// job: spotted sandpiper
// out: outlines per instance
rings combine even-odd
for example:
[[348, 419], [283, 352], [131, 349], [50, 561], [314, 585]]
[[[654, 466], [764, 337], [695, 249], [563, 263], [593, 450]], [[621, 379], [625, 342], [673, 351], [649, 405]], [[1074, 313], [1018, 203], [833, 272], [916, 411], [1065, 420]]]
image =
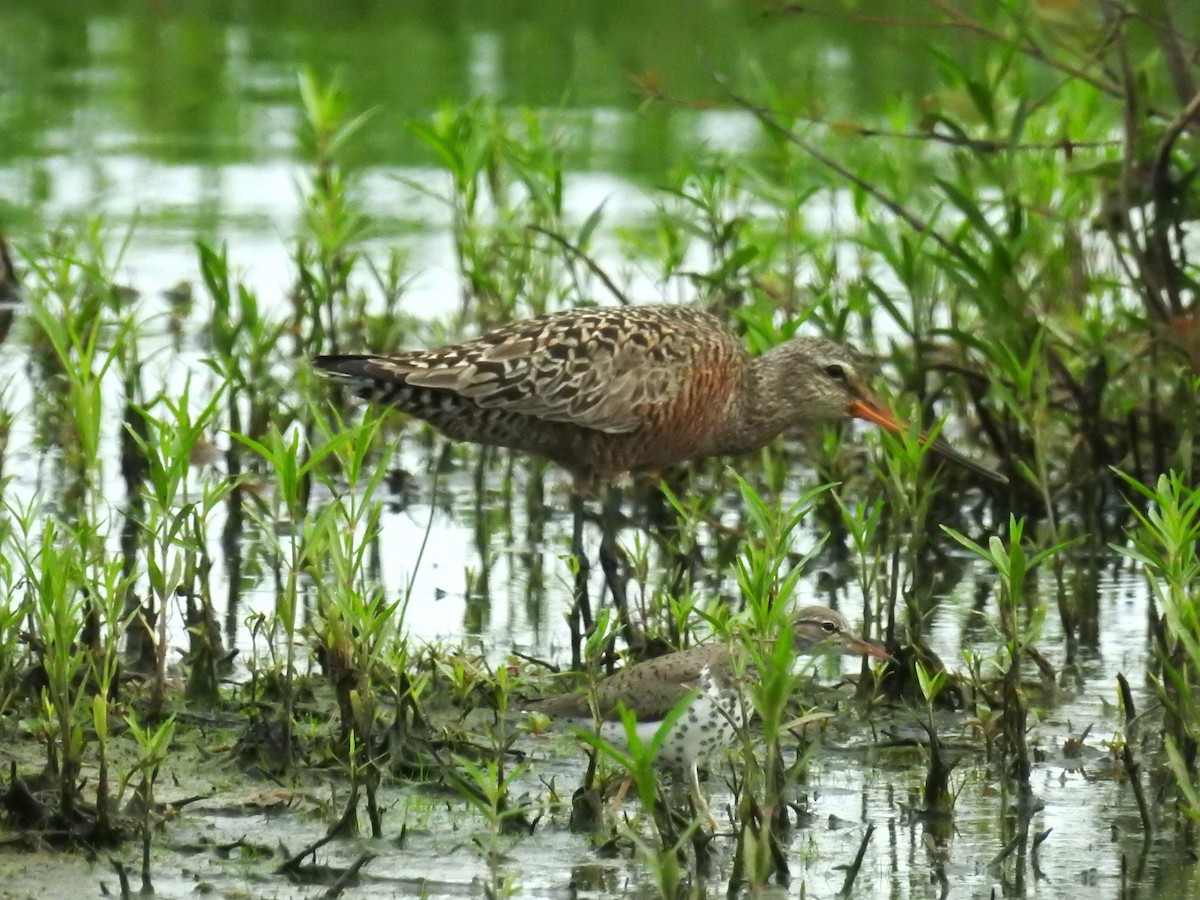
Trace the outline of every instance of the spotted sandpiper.
[[[627, 735], [619, 713], [621, 705], [636, 716], [638, 738], [648, 743], [667, 716], [680, 703], [688, 704], [669, 731], [655, 761], [684, 770], [689, 774], [695, 807], [712, 826], [716, 825], [699, 786], [698, 766], [711, 755], [734, 742], [744, 709], [734, 642], [713, 642], [637, 663], [597, 682], [594, 686], [554, 697], [526, 701], [523, 708], [589, 728], [597, 726], [600, 737], [616, 746], [627, 750]], [[891, 656], [876, 644], [855, 635], [846, 619], [836, 611], [820, 606], [805, 606], [793, 615], [793, 651], [812, 654], [823, 650], [887, 659]]]

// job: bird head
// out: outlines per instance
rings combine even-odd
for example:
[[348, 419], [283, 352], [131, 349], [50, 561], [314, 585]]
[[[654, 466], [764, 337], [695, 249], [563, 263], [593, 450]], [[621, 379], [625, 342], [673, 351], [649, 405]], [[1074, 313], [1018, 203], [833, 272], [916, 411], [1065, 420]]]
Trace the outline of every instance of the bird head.
[[793, 618], [794, 648], [800, 650], [823, 649], [887, 660], [892, 658], [888, 652], [874, 643], [856, 635], [848, 622], [840, 613], [822, 606], [806, 606], [797, 611]]
[[[792, 338], [767, 353], [775, 384], [786, 384], [790, 414], [789, 429], [799, 429], [817, 422], [837, 423], [851, 417], [870, 422], [894, 434], [904, 434], [908, 430], [882, 403], [870, 388], [864, 373], [867, 369], [866, 359], [856, 352], [832, 341], [811, 337]], [[1007, 478], [956, 451], [940, 437], [932, 440], [922, 436], [920, 440], [941, 457], [998, 483], [1007, 484]]]

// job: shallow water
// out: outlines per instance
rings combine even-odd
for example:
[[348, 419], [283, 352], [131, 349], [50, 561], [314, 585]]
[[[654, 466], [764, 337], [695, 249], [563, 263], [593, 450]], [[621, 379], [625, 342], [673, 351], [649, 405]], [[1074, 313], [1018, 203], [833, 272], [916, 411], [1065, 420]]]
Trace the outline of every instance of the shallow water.
[[[568, 108], [573, 124], [565, 202], [577, 221], [605, 202], [607, 227], [639, 222], [653, 206], [652, 184], [700, 147], [741, 150], [751, 130], [746, 116], [716, 108], [639, 112], [628, 74], [664, 69], [678, 94], [712, 99], [711, 64], [813, 86], [831, 108], [858, 116], [880, 115], [896, 89], [918, 93], [930, 75], [902, 53], [876, 54], [871, 30], [797, 20], [773, 30], [723, 3], [708, 3], [679, 30], [680, 4], [637, 5], [577, 4], [536, 11], [500, 3], [483, 15], [464, 7], [417, 3], [404, 11], [288, 3], [237, 11], [113, 2], [76, 6], [27, 1], [7, 12], [5, 128], [0, 136], [0, 189], [4, 228], [19, 244], [88, 213], [104, 212], [113, 254], [132, 227], [117, 276], [141, 292], [144, 356], [164, 386], [180, 389], [187, 373], [209, 388], [213, 377], [202, 364], [209, 302], [200, 295], [177, 354], [166, 328], [164, 290], [183, 279], [199, 282], [194, 239], [225, 242], [236, 270], [270, 309], [281, 309], [291, 281], [290, 238], [299, 231], [296, 69], [342, 66], [356, 105], [382, 109], [358, 150], [363, 204], [389, 236], [368, 246], [375, 255], [399, 243], [415, 262], [405, 308], [433, 318], [453, 309], [459, 295], [444, 207], [410, 185], [449, 183], [401, 123], [430, 114], [439, 103], [484, 94], [512, 104]], [[868, 825], [876, 826], [856, 883], [856, 896], [937, 897], [939, 868], [952, 897], [1197, 896], [1195, 870], [1158, 845], [1145, 857], [1131, 792], [1106, 744], [1121, 730], [1114, 675], [1128, 672], [1140, 709], [1153, 701], [1145, 683], [1147, 594], [1140, 576], [1126, 571], [1101, 581], [1099, 644], [1083, 650], [1057, 696], [1041, 710], [1032, 738], [1045, 757], [1035, 764], [1033, 834], [1051, 830], [1037, 862], [991, 864], [1012, 835], [993, 774], [969, 751], [951, 780], [960, 790], [952, 830], [941, 850], [925, 838], [931, 826], [915, 814], [924, 775], [923, 751], [906, 743], [917, 732], [905, 712], [884, 711], [872, 724], [852, 720], [815, 758], [805, 789], [810, 819], [790, 836], [791, 889], [819, 897], [836, 895]], [[405, 624], [413, 640], [468, 643], [497, 663], [514, 650], [561, 662], [567, 654], [569, 520], [565, 479], [548, 474], [549, 523], [540, 546], [524, 546], [524, 512], [517, 502], [510, 531], [477, 548], [472, 478], [461, 468], [442, 477], [434, 505], [427, 455], [408, 441], [397, 463], [415, 476], [413, 501], [383, 516], [384, 579], [392, 595], [413, 587]], [[218, 799], [190, 806], [166, 825], [155, 868], [159, 897], [192, 896], [203, 884], [223, 896], [319, 896], [324, 888], [295, 888], [271, 871], [283, 858], [227, 860], [206, 848], [245, 837], [271, 850], [281, 843], [293, 851], [323, 833], [331, 816], [315, 802], [342, 788], [315, 775], [310, 797], [268, 813], [234, 803], [219, 775], [202, 772], [175, 790], [183, 797], [217, 786]], [[347, 863], [365, 850], [375, 854], [353, 896], [478, 897], [489, 872], [471, 838], [485, 827], [454, 798], [433, 798], [416, 787], [390, 785], [385, 792], [387, 841], [340, 841], [321, 850], [320, 861]], [[601, 896], [651, 890], [640, 864], [600, 858], [588, 839], [568, 833], [562, 813], [547, 818], [532, 837], [504, 839], [499, 871], [514, 878], [517, 897]], [[69, 854], [2, 854], [3, 896], [39, 896], [51, 887], [89, 896], [116, 881], [106, 865]], [[931, 647], [953, 667], [965, 648], [986, 652], [995, 636], [967, 624], [980, 595], [994, 612], [993, 575], [974, 563], [939, 605], [931, 625]], [[15, 421], [8, 459], [10, 498], [27, 500], [44, 491], [45, 461], [36, 449], [24, 359], [10, 352], [0, 363]], [[519, 744], [533, 759], [517, 790], [544, 797], [549, 776], [568, 794], [582, 776], [582, 755], [569, 739], [528, 738]], [[240, 615], [274, 610], [274, 590], [266, 583], [246, 591]], [[819, 564], [800, 582], [798, 601], [831, 601]], [[732, 842], [718, 837], [710, 896], [723, 895]], [[1038, 647], [1061, 670], [1062, 640], [1052, 615]], [[1082, 760], [1064, 758], [1062, 743], [1092, 725]], [[106, 496], [119, 498], [124, 488], [115, 464], [106, 467]], [[634, 278], [629, 289], [638, 300], [656, 297], [650, 278]], [[858, 594], [840, 587], [834, 598], [845, 611], [861, 608]], [[715, 773], [707, 783], [718, 811], [730, 798]], [[419, 546], [428, 526], [431, 537], [423, 559], [395, 549]], [[106, 427], [106, 445], [114, 461], [118, 420]], [[231, 642], [249, 652], [246, 629], [235, 627]], [[539, 556], [544, 577], [530, 578], [530, 555]], [[948, 734], [967, 727], [961, 716], [947, 718]], [[814, 478], [801, 466], [792, 475], [803, 486]], [[404, 845], [395, 847], [401, 821], [409, 825]], [[812, 525], [798, 540], [815, 542]]]
[[[835, 896], [870, 824], [874, 826], [853, 895], [910, 898], [938, 896], [943, 879], [951, 897], [1072, 897], [1093, 889], [1105, 896], [1190, 897], [1196, 886], [1189, 869], [1175, 866], [1171, 849], [1160, 846], [1143, 859], [1139, 827], [1117, 762], [1104, 751], [1104, 741], [1118, 726], [1115, 711], [1099, 701], [1110, 689], [1098, 681], [1086, 681], [1037, 725], [1034, 742], [1049, 758], [1036, 764], [1031, 781], [1035, 797], [1044, 807], [1032, 817], [1030, 834], [1051, 831], [1036, 855], [993, 863], [1013, 833], [992, 773], [969, 750], [951, 780], [958, 794], [951, 833], [917, 814], [924, 769], [922, 749], [892, 740], [916, 731], [910, 714], [881, 711], [877, 739], [865, 739], [867, 727], [850, 713], [816, 748], [799, 796], [806, 818], [783, 839], [793, 880], [789, 889], [769, 890], [767, 896]], [[345, 866], [365, 851], [375, 855], [349, 896], [422, 896], [444, 898], [478, 896], [491, 876], [476, 839], [501, 854], [496, 869], [520, 897], [654, 896], [643, 868], [623, 855], [615, 860], [598, 854], [589, 837], [568, 833], [564, 811], [549, 812], [532, 835], [491, 839], [482, 820], [468, 812], [455, 795], [393, 785], [382, 792], [387, 840], [337, 840], [316, 854], [321, 865]], [[160, 789], [163, 801], [212, 792], [213, 798], [192, 804], [164, 825], [155, 852], [154, 886], [159, 897], [190, 897], [200, 886], [221, 896], [320, 896], [323, 887], [292, 887], [271, 872], [290, 853], [322, 835], [345, 789], [317, 775], [293, 791], [264, 782], [241, 787], [220, 762], [197, 765], [182, 782]], [[109, 866], [58, 854], [49, 857], [7, 856], [5, 896], [33, 896], [45, 887], [49, 870], [56, 885], [73, 884], [86, 896], [99, 883], [116, 884]], [[583, 777], [583, 757], [568, 736], [520, 738], [516, 748], [529, 753], [529, 766], [513, 790], [544, 804], [549, 780], [566, 796]], [[733, 801], [716, 766], [705, 785], [726, 834], [712, 844], [715, 870], [702, 895], [723, 897], [733, 848], [724, 808]], [[1095, 725], [1081, 759], [1065, 760], [1055, 750], [1085, 722]], [[945, 715], [940, 723], [948, 746], [965, 727], [961, 716]], [[221, 854], [215, 848], [240, 841], [258, 849]], [[113, 854], [136, 870], [135, 853]], [[637, 802], [627, 800], [626, 814], [636, 815]]]

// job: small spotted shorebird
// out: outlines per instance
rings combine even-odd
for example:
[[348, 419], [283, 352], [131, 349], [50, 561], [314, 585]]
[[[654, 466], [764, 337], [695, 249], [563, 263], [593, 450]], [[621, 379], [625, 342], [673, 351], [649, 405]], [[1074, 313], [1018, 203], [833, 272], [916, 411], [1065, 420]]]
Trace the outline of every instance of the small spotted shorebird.
[[[700, 789], [697, 766], [712, 754], [734, 744], [745, 706], [737, 670], [734, 645], [726, 642], [713, 642], [640, 662], [599, 681], [590, 689], [582, 689], [559, 696], [527, 701], [523, 708], [589, 728], [597, 727], [601, 737], [615, 746], [627, 749], [627, 735], [619, 713], [619, 704], [636, 715], [638, 738], [648, 744], [666, 717], [679, 704], [687, 702], [686, 709], [674, 723], [655, 761], [687, 771], [696, 807], [715, 831], [715, 823]], [[844, 616], [823, 606], [806, 606], [793, 615], [793, 651], [798, 653], [837, 652], [887, 659], [891, 656], [876, 644], [855, 635]]]
[[[747, 453], [761, 448], [782, 434], [857, 416], [898, 434], [903, 428], [867, 387], [858, 354], [824, 338], [796, 337], [754, 358], [724, 321], [706, 311], [678, 306], [623, 306], [575, 309], [505, 325], [480, 337], [434, 349], [406, 351], [387, 356], [343, 355], [317, 357], [315, 366], [369, 400], [397, 407], [432, 424], [453, 439], [509, 448], [547, 458], [568, 470], [581, 494], [592, 494], [627, 473], [658, 470], [699, 458]], [[1006, 478], [962, 455], [939, 438], [929, 445], [936, 453], [996, 482]]]

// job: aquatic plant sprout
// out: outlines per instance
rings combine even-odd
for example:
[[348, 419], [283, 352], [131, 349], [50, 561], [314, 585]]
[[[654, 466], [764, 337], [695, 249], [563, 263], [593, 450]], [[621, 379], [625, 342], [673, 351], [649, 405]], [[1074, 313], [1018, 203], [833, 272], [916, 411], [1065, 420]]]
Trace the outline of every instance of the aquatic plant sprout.
[[[657, 6], [633, 23], [594, 3], [509, 15], [354, 8], [315, 31], [300, 18], [238, 7], [194, 22], [190, 10], [54, 20], [53, 3], [9, 17], [12, 93], [0, 170], [6, 205], [0, 253], [0, 706], [4, 883], [15, 893], [133, 894], [132, 871], [154, 892], [270, 893], [283, 883], [333, 895], [354, 889], [428, 896], [752, 892], [1033, 895], [1069, 883], [1121, 894], [1192, 897], [1200, 785], [1196, 331], [1194, 254], [1195, 4], [1057, 6], [1005, 3], [776, 7], [750, 19], [735, 5]], [[444, 347], [539, 314], [655, 303], [704, 311], [756, 359], [798, 335], [856, 348], [854, 371], [910, 425], [883, 439], [846, 421], [627, 480], [602, 505], [574, 499], [557, 469], [500, 447], [472, 448], [397, 410], [367, 410], [317, 377], [314, 358]], [[613, 672], [712, 641], [726, 642], [745, 701], [730, 718], [736, 741], [697, 773], [715, 828], [659, 760], [661, 735], [556, 731], [521, 707], [559, 690], [596, 691]], [[827, 656], [798, 669], [787, 613], [831, 606], [887, 644], [873, 664]], [[1003, 469], [1007, 483], [930, 462], [931, 434]], [[691, 423], [685, 417], [658, 435], [661, 462]], [[630, 770], [637, 801], [614, 803]]]

